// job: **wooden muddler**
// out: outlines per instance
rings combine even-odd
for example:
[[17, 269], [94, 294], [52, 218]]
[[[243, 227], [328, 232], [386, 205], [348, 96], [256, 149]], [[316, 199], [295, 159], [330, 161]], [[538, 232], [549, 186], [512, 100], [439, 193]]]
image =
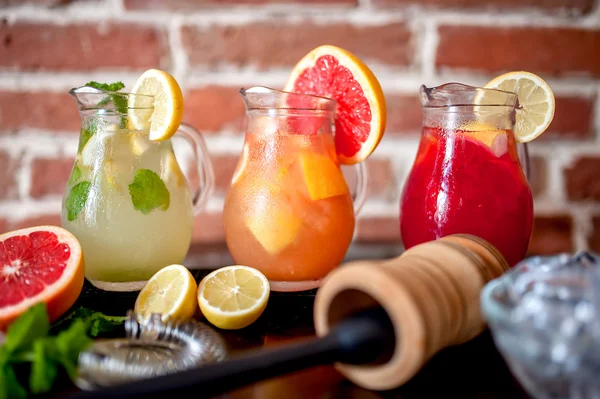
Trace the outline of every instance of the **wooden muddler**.
[[465, 342], [479, 334], [485, 326], [480, 310], [479, 301], [480, 291], [486, 283], [502, 274], [509, 269], [509, 265], [496, 248], [478, 237], [467, 235], [454, 235], [416, 246], [406, 251], [399, 257], [381, 262], [365, 261], [355, 261], [338, 268], [328, 276], [317, 293], [314, 308], [314, 319], [317, 336], [324, 337], [344, 318], [361, 310], [375, 306], [382, 306], [394, 326], [395, 346], [387, 361], [379, 364], [359, 365], [336, 363], [335, 367], [355, 384], [368, 389], [383, 390], [398, 387], [414, 376], [425, 363], [437, 352], [445, 347]]
[[192, 392], [200, 392], [205, 396], [217, 395], [254, 382], [318, 365], [334, 363], [338, 370], [357, 385], [369, 389], [383, 390], [398, 387], [409, 379], [438, 351], [447, 346], [465, 342], [480, 333], [484, 328], [479, 302], [480, 291], [487, 282], [499, 276], [510, 268], [507, 262], [493, 246], [476, 236], [455, 235], [413, 247], [394, 259], [383, 261], [358, 261], [343, 265], [329, 275], [317, 292], [314, 308], [314, 319], [317, 336], [301, 342], [263, 349], [225, 361], [154, 378], [142, 382], [136, 381], [95, 391], [78, 393], [72, 398], [162, 398], [166, 395], [186, 395]]

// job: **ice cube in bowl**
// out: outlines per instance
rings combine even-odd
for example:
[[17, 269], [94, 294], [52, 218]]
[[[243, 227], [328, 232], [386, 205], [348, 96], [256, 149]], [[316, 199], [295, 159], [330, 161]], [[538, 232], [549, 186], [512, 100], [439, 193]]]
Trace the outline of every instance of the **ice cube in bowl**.
[[481, 294], [482, 312], [490, 328], [495, 343], [513, 373], [534, 398], [600, 398], [600, 350], [600, 258], [587, 252], [574, 255], [562, 254], [554, 256], [528, 258], [520, 263], [511, 271], [487, 284]]

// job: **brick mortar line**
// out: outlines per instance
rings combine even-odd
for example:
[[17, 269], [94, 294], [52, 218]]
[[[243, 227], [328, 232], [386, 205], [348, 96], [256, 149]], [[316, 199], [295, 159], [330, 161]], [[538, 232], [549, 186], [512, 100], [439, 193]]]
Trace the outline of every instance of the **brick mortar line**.
[[33, 200], [29, 198], [25, 198], [18, 200], [0, 201], [0, 216], [11, 222], [18, 222], [26, 219], [50, 215], [54, 215], [60, 212], [61, 206], [61, 202], [60, 198], [52, 198], [41, 200]]
[[[62, 195], [52, 195], [37, 199], [31, 198], [28, 194], [26, 197], [15, 200], [8, 200], [0, 201], [0, 217], [17, 222], [28, 218], [55, 214], [60, 213], [62, 204]], [[398, 213], [399, 202], [395, 201], [389, 201], [373, 198], [366, 201], [357, 219], [373, 217], [379, 217], [396, 216]], [[203, 211], [205, 213], [218, 213], [222, 212], [224, 203], [224, 198], [221, 194], [217, 196], [213, 195], [209, 200], [207, 205]]]
[[32, 162], [33, 156], [31, 153], [25, 152], [21, 158], [20, 166], [14, 175], [14, 179], [15, 177], [20, 200], [23, 199], [29, 198], [32, 182]]
[[[462, 25], [492, 27], [516, 26], [527, 27], [568, 27], [597, 29], [600, 15], [598, 10], [581, 17], [571, 17], [549, 14], [533, 9], [529, 11], [520, 10], [499, 12], [484, 10], [439, 10], [424, 8], [383, 9], [352, 7], [341, 5], [314, 5], [308, 6], [271, 4], [257, 7], [247, 6], [214, 9], [208, 8], [195, 11], [142, 11], [134, 10], [120, 11], [111, 6], [107, 8], [92, 4], [58, 9], [48, 9], [27, 5], [15, 8], [0, 10], [0, 17], [7, 17], [11, 22], [16, 21], [46, 22], [59, 25], [72, 22], [88, 22], [111, 21], [147, 23], [167, 25], [173, 15], [181, 16], [184, 24], [202, 27], [222, 24], [233, 25], [267, 21], [276, 19], [282, 22], [304, 21], [308, 18], [316, 23], [344, 22], [362, 26], [379, 25], [421, 16], [445, 25]], [[327, 12], [332, 14], [322, 15]]]
[[[68, 156], [76, 150], [78, 141], [78, 135], [71, 132], [23, 128], [13, 135], [13, 130], [4, 134], [0, 129], [0, 148], [9, 151], [13, 151], [12, 155], [17, 156], [20, 151], [26, 150], [42, 157], [53, 157]], [[536, 143], [534, 147], [529, 147], [530, 156], [542, 157], [552, 161], [552, 154], [557, 154], [565, 159], [565, 165], [576, 157], [588, 155], [600, 155], [600, 143], [591, 141], [565, 140]], [[412, 133], [400, 133], [388, 131], [372, 157], [377, 158], [400, 158], [412, 160], [417, 150], [420, 138], [420, 130]], [[209, 150], [213, 153], [224, 154], [239, 154], [244, 140], [244, 133], [236, 130], [227, 130], [206, 133], [199, 129], [203, 135]]]
[[417, 46], [417, 64], [419, 64], [423, 83], [433, 80], [436, 75], [436, 69], [435, 62], [438, 48], [439, 40], [438, 26], [436, 22], [427, 21], [427, 18], [419, 18], [415, 19], [415, 25], [412, 26], [412, 32], [419, 32], [419, 27], [423, 28], [420, 35], [416, 35], [417, 39], [413, 39], [413, 45]]
[[[46, 91], [63, 93], [78, 84], [84, 84], [87, 80], [123, 81], [129, 90], [143, 71], [118, 70], [79, 72], [81, 71], [45, 71], [41, 72], [13, 71], [0, 68], [0, 90], [20, 92], [25, 91], [39, 92]], [[184, 63], [174, 73], [181, 76], [176, 76], [184, 91], [201, 88], [212, 85], [231, 86], [241, 86], [254, 83], [281, 89], [293, 67], [275, 68], [262, 72], [253, 67], [239, 68], [232, 66], [219, 67], [218, 72], [211, 68], [194, 68], [187, 65], [187, 57], [182, 46], [174, 49], [177, 64]], [[407, 94], [417, 96], [419, 87], [423, 84], [430, 87], [453, 81], [457, 81], [480, 87], [489, 81], [493, 74], [477, 72], [453, 72], [441, 71], [430, 76], [428, 71], [410, 71], [403, 68], [386, 66], [376, 62], [368, 62], [388, 95], [399, 94]], [[600, 99], [600, 80], [589, 77], [571, 77], [567, 78], [547, 77], [546, 79], [556, 94], [591, 98], [595, 96]], [[174, 38], [168, 40], [175, 42], [180, 39]]]
[[572, 241], [575, 248], [578, 251], [588, 250], [588, 238], [593, 229], [591, 221], [591, 214], [586, 211], [587, 210], [576, 208], [571, 208], [570, 211], [572, 218], [573, 222], [572, 237]]
[[70, 133], [46, 134], [46, 131], [35, 129], [24, 129], [15, 135], [0, 135], [0, 148], [8, 151], [14, 158], [23, 152], [29, 153], [38, 157], [42, 157], [55, 158], [73, 153], [77, 146], [78, 137]]
[[188, 57], [183, 45], [181, 35], [181, 18], [177, 17], [173, 17], [168, 26], [167, 30], [168, 40], [172, 64], [172, 68], [171, 68], [173, 76], [179, 81], [183, 81], [184, 77], [188, 75], [189, 66]]
[[[29, 218], [43, 216], [54, 215], [61, 212], [62, 200], [62, 195], [53, 195], [38, 199], [34, 199], [29, 196], [15, 200], [8, 200], [0, 201], [0, 217], [8, 220], [12, 222], [18, 222]], [[216, 213], [221, 212], [223, 205], [223, 196], [214, 196], [209, 199], [209, 201], [203, 212], [210, 213]]]
[[593, 123], [595, 131], [595, 135], [596, 141], [600, 142], [600, 84], [598, 84], [597, 87], [596, 97], [596, 101], [595, 106], [593, 112], [594, 112], [594, 116]]

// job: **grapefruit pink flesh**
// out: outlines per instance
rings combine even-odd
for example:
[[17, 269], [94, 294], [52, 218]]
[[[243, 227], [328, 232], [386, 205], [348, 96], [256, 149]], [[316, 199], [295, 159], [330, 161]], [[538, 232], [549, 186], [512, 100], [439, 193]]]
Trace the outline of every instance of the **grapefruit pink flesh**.
[[338, 101], [335, 124], [336, 128], [335, 144], [338, 153], [349, 158], [357, 153], [370, 134], [372, 117], [371, 108], [362, 88], [347, 67], [340, 65], [337, 59], [331, 55], [325, 55], [318, 58], [313, 67], [305, 69], [296, 79], [293, 88], [294, 92], [333, 98]]
[[0, 330], [5, 329], [9, 323], [34, 304], [42, 301], [46, 303], [51, 322], [58, 318], [72, 306], [79, 294], [83, 285], [83, 267], [81, 250], [77, 241], [71, 234], [58, 227], [46, 226], [42, 227], [25, 229], [0, 235]]

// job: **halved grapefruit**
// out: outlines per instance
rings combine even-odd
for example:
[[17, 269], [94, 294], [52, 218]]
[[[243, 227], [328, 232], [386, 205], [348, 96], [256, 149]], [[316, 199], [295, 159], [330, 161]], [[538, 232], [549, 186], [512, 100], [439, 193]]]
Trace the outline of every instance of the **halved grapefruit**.
[[84, 264], [82, 251], [78, 241], [72, 234], [62, 228], [54, 226], [38, 226], [0, 234], [0, 330], [5, 330], [10, 323], [34, 304], [41, 302], [46, 303], [50, 321], [54, 321], [63, 314], [74, 304], [82, 289], [84, 278]]
[[325, 45], [316, 48], [303, 57], [294, 68], [284, 89], [286, 91], [332, 98], [338, 101], [335, 124], [335, 141], [336, 151], [341, 164], [354, 164], [365, 160], [375, 149], [383, 137], [386, 124], [386, 105], [383, 91], [377, 79], [369, 68], [358, 58], [346, 50], [330, 45]]

